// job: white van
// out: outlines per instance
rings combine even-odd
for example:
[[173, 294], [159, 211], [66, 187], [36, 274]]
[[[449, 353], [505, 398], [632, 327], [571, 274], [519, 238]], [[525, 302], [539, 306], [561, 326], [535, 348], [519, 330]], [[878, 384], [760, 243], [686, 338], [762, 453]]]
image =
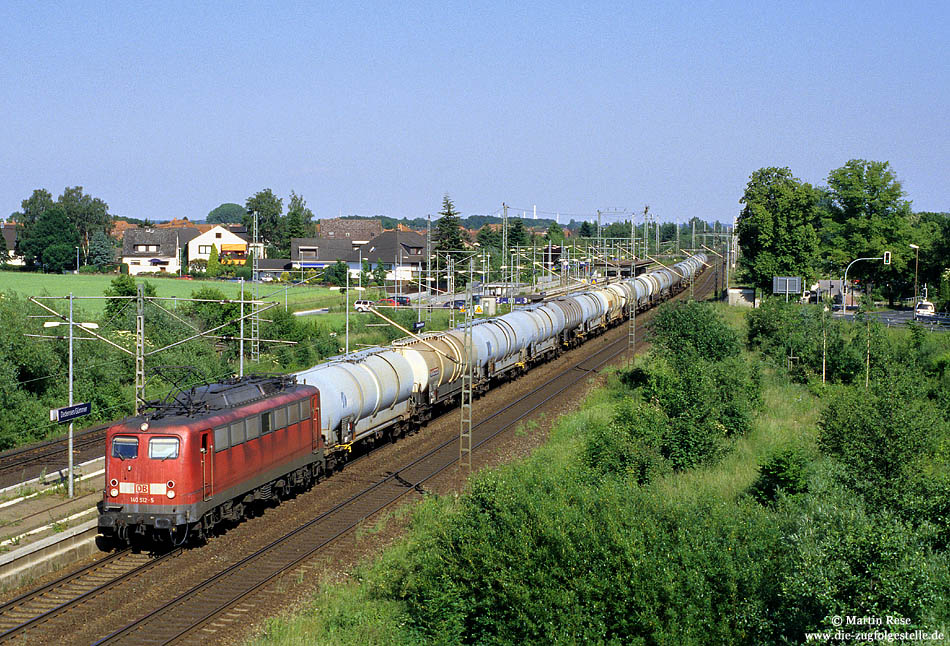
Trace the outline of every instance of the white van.
[[368, 312], [372, 306], [373, 302], [369, 300], [356, 300], [353, 307], [356, 311], [363, 312]]

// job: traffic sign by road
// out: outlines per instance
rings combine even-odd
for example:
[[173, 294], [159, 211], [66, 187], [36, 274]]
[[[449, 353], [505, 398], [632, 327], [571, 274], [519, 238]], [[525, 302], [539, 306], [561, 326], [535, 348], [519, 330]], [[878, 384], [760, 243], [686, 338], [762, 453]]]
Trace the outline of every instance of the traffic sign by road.
[[61, 423], [67, 423], [77, 418], [86, 416], [91, 413], [91, 403], [87, 402], [61, 408], [50, 410], [50, 421]]
[[417, 321], [413, 323], [413, 329], [416, 331], [423, 329], [425, 325], [425, 321]]

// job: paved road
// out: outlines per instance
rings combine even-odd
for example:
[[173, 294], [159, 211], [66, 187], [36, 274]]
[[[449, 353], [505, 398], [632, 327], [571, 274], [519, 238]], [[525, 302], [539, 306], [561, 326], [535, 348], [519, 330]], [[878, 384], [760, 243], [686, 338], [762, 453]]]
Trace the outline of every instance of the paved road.
[[[901, 327], [906, 326], [908, 322], [913, 320], [913, 311], [909, 310], [887, 310], [879, 312], [872, 312], [873, 316], [889, 327]], [[917, 322], [927, 330], [938, 332], [945, 332], [950, 331], [950, 316], [943, 315], [939, 316], [922, 318]], [[853, 321], [855, 316], [854, 312], [850, 311], [843, 316], [846, 320]], [[842, 318], [842, 312], [838, 311], [834, 313], [834, 318]]]

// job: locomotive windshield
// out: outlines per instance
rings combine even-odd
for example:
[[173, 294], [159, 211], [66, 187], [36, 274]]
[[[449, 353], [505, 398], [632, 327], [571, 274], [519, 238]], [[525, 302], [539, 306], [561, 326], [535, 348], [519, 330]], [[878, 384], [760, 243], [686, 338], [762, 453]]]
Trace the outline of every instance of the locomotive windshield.
[[179, 439], [176, 437], [154, 437], [149, 440], [149, 458], [164, 460], [177, 458], [179, 454]]
[[138, 450], [138, 438], [126, 436], [117, 436], [113, 438], [112, 449], [112, 456], [123, 460], [128, 459], [136, 459]]

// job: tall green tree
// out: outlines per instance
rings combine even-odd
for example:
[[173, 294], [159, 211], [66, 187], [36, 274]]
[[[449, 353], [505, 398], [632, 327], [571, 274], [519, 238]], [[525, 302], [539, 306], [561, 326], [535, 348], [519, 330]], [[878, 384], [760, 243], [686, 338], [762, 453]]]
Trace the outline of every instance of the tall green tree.
[[[128, 311], [127, 307], [131, 301], [128, 297], [137, 295], [137, 288], [135, 279], [127, 274], [121, 274], [112, 279], [109, 287], [104, 290], [104, 294], [107, 298], [105, 308], [105, 320], [110, 321], [123, 311]], [[146, 280], [143, 284], [143, 292], [146, 297], [156, 296], [156, 289], [154, 285]], [[130, 310], [135, 311], [134, 306]]]
[[32, 229], [44, 212], [54, 204], [52, 196], [46, 189], [35, 189], [29, 198], [25, 199], [21, 202], [21, 211], [11, 214], [11, 219], [22, 227], [18, 238], [16, 251], [23, 254], [23, 242], [29, 239]]
[[242, 223], [246, 213], [245, 207], [235, 203], [223, 203], [210, 211], [205, 221], [210, 224]]
[[[828, 180], [828, 214], [822, 221], [821, 239], [823, 250], [831, 265], [828, 269], [842, 272], [852, 260], [862, 257], [882, 257], [884, 251], [892, 251], [891, 265], [885, 266], [881, 261], [856, 263], [848, 275], [881, 286], [891, 302], [902, 292], [912, 288], [914, 256], [909, 246], [916, 220], [903, 190], [888, 162], [869, 161], [853, 158], [842, 167], [831, 171]], [[908, 264], [912, 270], [908, 277]]]
[[381, 260], [377, 261], [377, 265], [373, 271], [373, 277], [374, 281], [377, 285], [381, 286], [385, 285], [387, 271], [385, 266]]
[[111, 238], [102, 230], [97, 230], [93, 235], [90, 242], [88, 255], [86, 260], [87, 264], [99, 267], [113, 263], [115, 261], [114, 246]]
[[514, 218], [510, 223], [508, 239], [511, 246], [526, 246], [530, 243], [529, 234], [522, 219], [520, 218]]
[[753, 283], [763, 289], [770, 289], [773, 276], [798, 276], [809, 278], [814, 277], [818, 248], [818, 239], [814, 225], [819, 216], [818, 204], [819, 194], [812, 186], [794, 177], [789, 168], [768, 167], [757, 170], [751, 176], [740, 203], [745, 204], [739, 216], [737, 228], [739, 243], [742, 249], [740, 262], [749, 274]]
[[111, 226], [111, 218], [108, 212], [108, 205], [102, 200], [83, 193], [83, 186], [65, 187], [63, 194], [59, 196], [57, 203], [63, 207], [67, 217], [79, 233], [80, 239], [80, 245], [84, 253], [88, 254], [89, 243], [94, 232], [98, 230], [105, 230]]
[[594, 236], [596, 232], [595, 228], [590, 222], [586, 220], [582, 222], [578, 231], [578, 236], [585, 238], [589, 238]]
[[556, 223], [552, 223], [549, 227], [546, 233], [546, 240], [552, 244], [559, 245], [563, 243], [565, 238], [562, 228]]
[[450, 196], [447, 194], [443, 196], [442, 210], [439, 213], [440, 216], [436, 224], [437, 238], [436, 251], [441, 252], [457, 251], [463, 248], [463, 237], [461, 227], [460, 213], [456, 211]]
[[480, 246], [484, 249], [500, 248], [501, 244], [501, 236], [500, 232], [488, 225], [484, 225], [477, 233], [476, 239]]
[[927, 283], [932, 291], [940, 284], [944, 273], [950, 268], [950, 213], [920, 212], [913, 215], [918, 224], [914, 228], [911, 238], [912, 243], [919, 245], [918, 281], [921, 287]]
[[261, 241], [266, 245], [271, 245], [279, 249], [283, 247], [283, 236], [281, 216], [283, 212], [283, 206], [282, 199], [277, 197], [269, 187], [247, 198], [245, 206], [248, 213], [244, 214], [243, 222], [249, 232], [252, 232], [254, 213], [258, 213], [258, 233]]
[[285, 257], [289, 257], [292, 238], [300, 238], [307, 237], [312, 230], [312, 224], [313, 212], [307, 207], [304, 198], [292, 191], [286, 217], [283, 218], [283, 230], [281, 252]]
[[212, 244], [206, 269], [207, 276], [212, 277], [217, 277], [223, 272], [223, 268], [219, 260], [219, 254], [216, 245]]
[[79, 245], [79, 234], [74, 225], [70, 222], [62, 205], [55, 204], [47, 208], [44, 212], [30, 229], [29, 237], [21, 241], [21, 248], [26, 264], [34, 266], [43, 263], [43, 252], [49, 247], [56, 245], [67, 245], [75, 257], [75, 247]]
[[10, 256], [8, 247], [6, 242], [5, 235], [4, 237], [0, 231], [0, 265], [8, 262]]

